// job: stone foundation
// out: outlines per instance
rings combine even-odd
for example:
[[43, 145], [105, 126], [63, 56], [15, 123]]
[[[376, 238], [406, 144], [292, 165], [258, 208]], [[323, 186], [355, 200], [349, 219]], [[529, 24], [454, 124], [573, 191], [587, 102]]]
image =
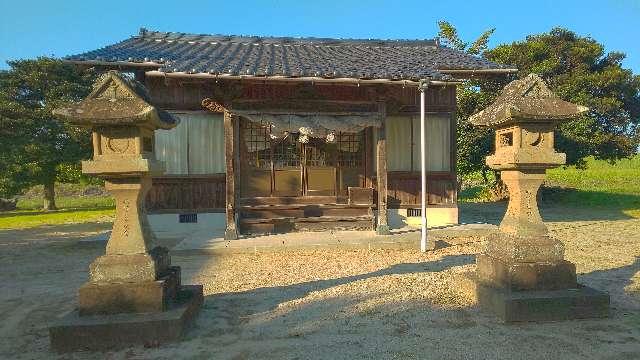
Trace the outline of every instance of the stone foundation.
[[551, 290], [510, 291], [506, 289], [483, 285], [475, 278], [475, 289], [480, 306], [486, 311], [493, 313], [506, 323], [525, 322], [559, 321], [564, 320], [596, 318], [604, 318], [609, 316], [609, 294], [579, 284], [574, 288]]
[[522, 236], [509, 235], [503, 232], [490, 235], [487, 240], [483, 254], [478, 255], [476, 260], [477, 268], [473, 278], [479, 305], [484, 309], [494, 313], [505, 322], [536, 321], [551, 321], [608, 316], [609, 295], [587, 287], [577, 283], [576, 268], [574, 264], [564, 259], [564, 247], [561, 242], [546, 235]]
[[189, 285], [181, 288], [176, 297], [174, 302], [170, 304], [165, 311], [149, 313], [128, 313], [105, 315], [82, 316], [76, 311], [68, 313], [61, 317], [49, 327], [51, 346], [53, 350], [60, 353], [65, 352], [83, 350], [111, 350], [138, 344], [149, 346], [155, 346], [179, 340], [184, 334], [193, 321], [203, 302], [203, 291], [201, 285]]
[[[431, 206], [427, 207], [427, 224], [429, 228], [446, 226], [458, 224], [458, 208], [456, 204], [449, 206]], [[420, 228], [421, 224], [421, 216], [407, 216], [407, 209], [387, 209], [389, 226], [393, 229], [396, 228], [402, 228], [407, 226]]]
[[477, 272], [478, 280], [484, 285], [513, 291], [534, 290], [545, 290], [572, 289], [577, 287], [575, 264], [563, 260], [555, 263], [506, 263], [498, 259], [492, 258], [486, 255], [477, 255]]
[[98, 283], [87, 283], [79, 289], [79, 303], [78, 311], [81, 316], [88, 315], [130, 313], [148, 313], [165, 311], [175, 299], [180, 288], [180, 267], [172, 267], [165, 275], [154, 281], [130, 282]]

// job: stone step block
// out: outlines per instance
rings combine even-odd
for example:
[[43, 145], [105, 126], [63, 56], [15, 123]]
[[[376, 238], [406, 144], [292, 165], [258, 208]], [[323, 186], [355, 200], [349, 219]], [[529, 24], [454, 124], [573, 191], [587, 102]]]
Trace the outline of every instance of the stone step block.
[[149, 313], [165, 311], [169, 305], [175, 298], [180, 285], [180, 267], [170, 267], [164, 276], [154, 281], [132, 282], [102, 283], [85, 283], [79, 290], [79, 305], [78, 310], [80, 316], [103, 314], [136, 313]]
[[68, 313], [60, 317], [49, 327], [51, 349], [59, 353], [82, 350], [112, 350], [134, 345], [140, 345], [155, 346], [179, 340], [185, 333], [202, 306], [203, 300], [203, 290], [201, 285], [181, 286], [175, 301], [164, 312], [146, 313], [134, 313], [103, 315], [81, 316], [77, 310]]
[[555, 290], [576, 288], [577, 284], [576, 269], [574, 264], [564, 260], [551, 263], [542, 262], [526, 263], [511, 263], [503, 261], [484, 254], [477, 255], [477, 270], [478, 280], [484, 285], [499, 288], [503, 288], [512, 291], [537, 290]]

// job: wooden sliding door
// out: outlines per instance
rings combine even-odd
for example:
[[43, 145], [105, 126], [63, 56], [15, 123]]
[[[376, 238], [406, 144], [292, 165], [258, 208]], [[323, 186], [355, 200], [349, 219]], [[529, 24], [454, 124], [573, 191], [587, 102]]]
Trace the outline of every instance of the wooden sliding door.
[[245, 198], [270, 196], [279, 197], [322, 196], [347, 196], [349, 186], [363, 186], [365, 177], [364, 167], [366, 153], [364, 131], [357, 133], [337, 133], [335, 142], [327, 143], [324, 138], [311, 138], [305, 143], [299, 143], [299, 134], [291, 133], [283, 137], [271, 137], [269, 125], [242, 119], [240, 140], [241, 156], [241, 196]]

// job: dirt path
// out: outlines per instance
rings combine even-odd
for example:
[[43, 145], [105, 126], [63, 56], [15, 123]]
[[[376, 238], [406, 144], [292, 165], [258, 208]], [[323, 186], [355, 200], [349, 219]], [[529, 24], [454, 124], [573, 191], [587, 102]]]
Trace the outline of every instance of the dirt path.
[[[474, 269], [474, 255], [479, 249], [479, 243], [452, 245], [427, 254], [410, 251], [372, 250], [337, 250], [207, 256], [173, 256], [173, 262], [182, 266], [184, 283], [204, 283], [206, 297], [204, 307], [195, 326], [184, 341], [149, 349], [138, 347], [111, 353], [77, 353], [60, 357], [66, 359], [108, 358], [113, 359], [304, 359], [313, 358], [346, 359], [371, 358], [412, 359], [640, 359], [640, 219], [606, 219], [593, 213], [591, 218], [560, 222], [561, 216], [549, 223], [550, 230], [566, 244], [567, 258], [577, 264], [580, 282], [612, 293], [612, 317], [608, 319], [505, 326], [476, 308], [474, 296], [461, 287], [457, 274]], [[0, 233], [0, 358], [33, 359], [59, 358], [48, 350], [47, 324], [59, 314], [74, 307], [77, 288], [85, 281], [88, 264], [104, 251], [103, 242], [81, 242], [71, 230], [61, 236], [12, 233]], [[100, 233], [101, 229], [92, 229], [88, 235]]]

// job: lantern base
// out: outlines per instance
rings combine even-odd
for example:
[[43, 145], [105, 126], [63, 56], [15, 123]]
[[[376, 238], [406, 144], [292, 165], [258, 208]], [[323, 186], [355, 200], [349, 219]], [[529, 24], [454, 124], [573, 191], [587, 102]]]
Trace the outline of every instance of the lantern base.
[[77, 310], [65, 314], [49, 327], [51, 347], [53, 350], [61, 353], [82, 350], [110, 350], [138, 344], [149, 346], [156, 346], [165, 343], [179, 340], [184, 334], [200, 309], [203, 302], [203, 290], [201, 285], [189, 285], [181, 287], [175, 302], [166, 311], [150, 313], [127, 313], [107, 315], [80, 316]]
[[609, 307], [610, 299], [609, 294], [580, 284], [576, 288], [557, 290], [510, 291], [506, 289], [490, 287], [475, 281], [475, 288], [478, 301], [481, 308], [498, 316], [504, 323], [527, 322], [560, 321], [565, 320], [595, 318], [604, 318], [609, 316]]

